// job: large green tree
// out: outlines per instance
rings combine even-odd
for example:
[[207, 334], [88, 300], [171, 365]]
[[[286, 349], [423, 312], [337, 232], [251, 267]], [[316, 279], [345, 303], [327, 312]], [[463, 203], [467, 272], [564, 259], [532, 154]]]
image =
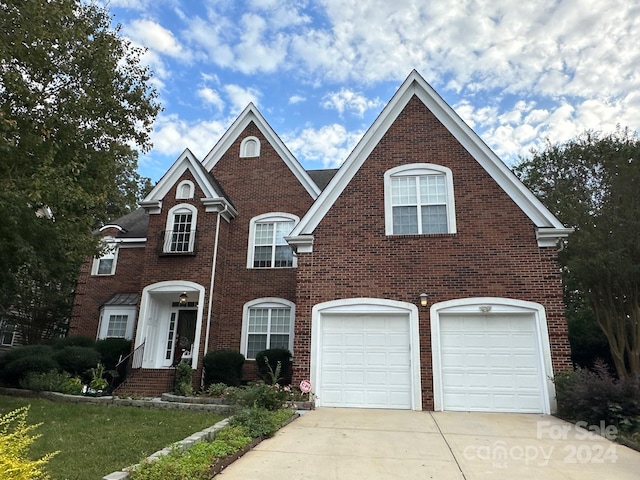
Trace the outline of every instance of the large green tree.
[[640, 375], [640, 139], [627, 129], [618, 128], [616, 132], [606, 135], [588, 131], [569, 142], [557, 145], [547, 144], [545, 150], [534, 152], [530, 159], [524, 160], [514, 169], [519, 176], [560, 220], [576, 230], [569, 237], [566, 246], [560, 253], [560, 260], [564, 268], [565, 285], [575, 290], [570, 294], [587, 300], [599, 325], [607, 339], [618, 376]]
[[154, 89], [150, 87], [150, 71], [140, 63], [142, 51], [134, 47], [112, 27], [109, 12], [96, 4], [77, 0], [2, 0], [0, 6], [0, 171], [0, 318], [11, 318], [20, 326], [26, 341], [32, 342], [51, 331], [69, 312], [77, 269], [83, 259], [96, 252], [96, 242], [90, 232], [102, 222], [123, 214], [135, 204], [137, 193], [146, 182], [137, 175], [137, 151], [150, 148], [149, 132], [159, 108]]

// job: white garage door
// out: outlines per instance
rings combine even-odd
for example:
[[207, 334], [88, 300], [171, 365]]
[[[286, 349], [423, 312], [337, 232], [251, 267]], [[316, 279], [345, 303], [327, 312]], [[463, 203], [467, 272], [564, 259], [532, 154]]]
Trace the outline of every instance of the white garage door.
[[408, 315], [367, 315], [349, 314], [347, 315], [323, 315], [320, 336], [320, 346], [318, 394], [320, 405], [332, 407], [346, 407], [410, 409], [412, 396], [411, 387], [411, 363], [409, 321]]
[[543, 376], [541, 370], [540, 349], [536, 331], [535, 319], [531, 316], [505, 315], [442, 315], [440, 321], [441, 376], [444, 410], [538, 413], [543, 411]]

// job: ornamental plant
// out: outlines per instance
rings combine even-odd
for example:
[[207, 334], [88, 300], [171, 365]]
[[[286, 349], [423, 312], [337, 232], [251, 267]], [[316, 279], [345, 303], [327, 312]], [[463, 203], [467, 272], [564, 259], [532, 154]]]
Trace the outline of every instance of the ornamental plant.
[[0, 417], [0, 480], [49, 480], [50, 478], [44, 468], [46, 464], [57, 452], [50, 453], [38, 460], [29, 460], [28, 455], [29, 448], [40, 435], [31, 435], [30, 432], [42, 424], [27, 425], [26, 420], [30, 406], [25, 406], [8, 413]]

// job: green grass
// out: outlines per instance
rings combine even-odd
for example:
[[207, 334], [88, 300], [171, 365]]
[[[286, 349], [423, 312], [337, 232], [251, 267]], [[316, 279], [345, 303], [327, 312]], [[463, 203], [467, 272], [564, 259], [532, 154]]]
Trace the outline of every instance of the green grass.
[[176, 410], [161, 410], [131, 407], [90, 405], [54, 402], [43, 399], [0, 396], [0, 415], [25, 405], [31, 405], [27, 420], [27, 424], [44, 423], [34, 432], [42, 435], [30, 449], [30, 456], [37, 459], [52, 451], [61, 451], [48, 464], [48, 470], [54, 480], [85, 480], [100, 479], [105, 475], [138, 462], [143, 458], [198, 431], [213, 425], [224, 417], [213, 413]]

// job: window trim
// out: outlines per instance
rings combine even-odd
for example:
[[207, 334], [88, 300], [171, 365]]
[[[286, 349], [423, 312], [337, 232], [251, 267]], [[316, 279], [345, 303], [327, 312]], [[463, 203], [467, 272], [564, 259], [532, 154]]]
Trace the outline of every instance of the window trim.
[[113, 250], [113, 260], [110, 272], [108, 273], [99, 273], [100, 261], [105, 259], [105, 255], [98, 256], [94, 256], [92, 264], [91, 273], [92, 276], [111, 276], [115, 274], [118, 255], [119, 249], [117, 241], [114, 237], [104, 237], [101, 241], [103, 244], [103, 248]]
[[247, 269], [272, 269], [293, 268], [297, 268], [297, 258], [292, 249], [293, 258], [291, 267], [277, 267], [273, 266], [269, 267], [254, 267], [255, 241], [256, 224], [261, 223], [294, 222], [294, 229], [300, 220], [298, 216], [292, 214], [281, 212], [269, 212], [271, 213], [262, 214], [254, 217], [250, 220], [247, 253]]
[[[385, 232], [386, 236], [408, 235], [406, 234], [394, 234], [393, 229], [392, 184], [391, 179], [401, 177], [412, 177], [432, 175], [444, 175], [447, 200], [446, 206], [447, 214], [447, 230], [446, 234], [457, 234], [455, 206], [452, 172], [448, 167], [429, 163], [416, 163], [404, 165], [387, 170], [384, 175]], [[417, 234], [407, 234], [410, 235], [439, 235], [425, 233]]]
[[[98, 328], [97, 333], [97, 339], [99, 340], [109, 338], [124, 338], [128, 340], [133, 340], [133, 328], [136, 317], [136, 306], [118, 306], [108, 305], [101, 308]], [[125, 331], [125, 337], [111, 337], [107, 336], [109, 325], [110, 315], [128, 315]]]
[[[193, 182], [189, 180], [184, 180], [178, 184], [176, 190], [176, 199], [193, 199], [195, 194], [195, 187]], [[182, 191], [186, 185], [189, 187], [188, 196], [182, 195]]]
[[[244, 355], [247, 360], [254, 360], [256, 359], [247, 357], [248, 345], [248, 329], [249, 313], [252, 308], [290, 308], [290, 321], [289, 344], [288, 349], [293, 356], [294, 337], [295, 327], [295, 304], [285, 299], [272, 297], [265, 297], [252, 300], [244, 304], [243, 311], [241, 337], [240, 352]], [[269, 339], [271, 332], [267, 332], [268, 337], [267, 344], [268, 349], [270, 344]]]
[[[0, 346], [9, 347], [14, 345], [16, 341], [17, 331], [16, 325], [6, 320], [0, 320]], [[9, 343], [4, 342], [5, 335], [11, 335], [11, 342]]]
[[[261, 145], [260, 141], [257, 137], [253, 136], [248, 136], [243, 139], [240, 146], [240, 158], [254, 158], [260, 156], [260, 151]], [[251, 142], [255, 142], [256, 146], [256, 150], [251, 155], [248, 151], [248, 144]]]
[[[182, 203], [177, 205], [176, 205], [170, 209], [167, 215], [166, 225], [163, 244], [162, 247], [162, 252], [166, 254], [189, 254], [195, 252], [195, 238], [197, 226], [197, 215], [198, 211], [196, 207], [190, 204]], [[172, 232], [174, 230], [175, 222], [175, 215], [186, 213], [187, 209], [192, 216], [191, 221], [189, 244], [189, 250], [183, 251], [170, 250], [171, 241], [167, 239], [168, 232]]]

